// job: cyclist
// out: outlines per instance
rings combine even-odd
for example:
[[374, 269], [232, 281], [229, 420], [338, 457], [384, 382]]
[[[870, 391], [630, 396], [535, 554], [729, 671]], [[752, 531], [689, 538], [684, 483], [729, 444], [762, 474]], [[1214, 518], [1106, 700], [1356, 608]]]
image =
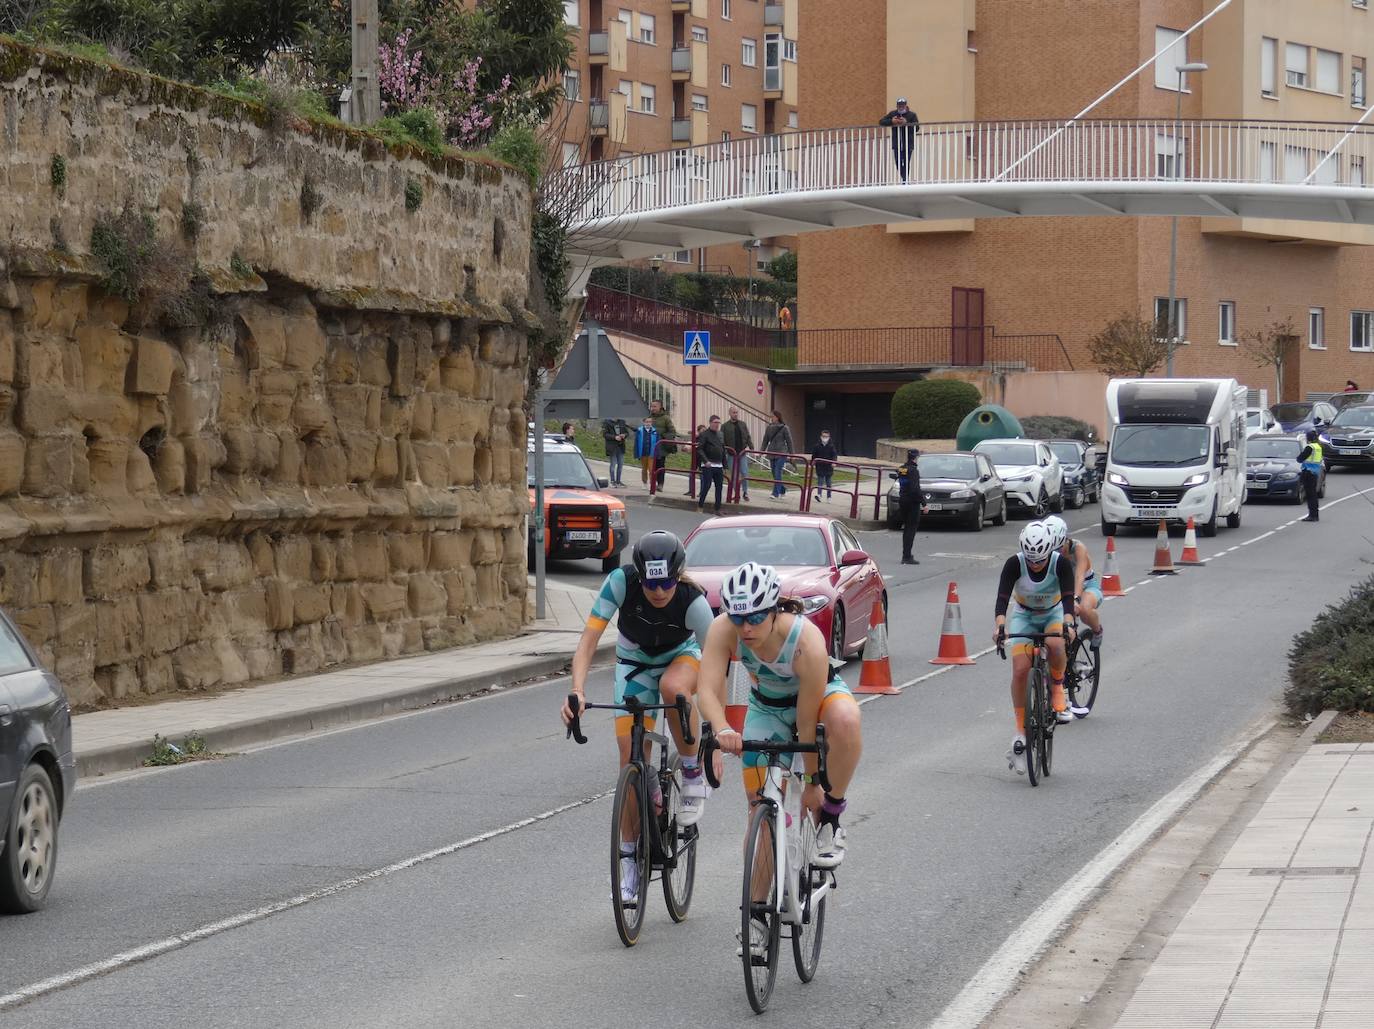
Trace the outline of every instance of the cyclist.
[[[611, 618], [619, 611], [614, 703], [621, 704], [630, 696], [644, 704], [675, 703], [678, 695], [695, 695], [702, 645], [714, 617], [703, 590], [684, 575], [685, 551], [675, 534], [660, 530], [643, 535], [633, 547], [632, 562], [606, 576], [572, 660], [572, 691], [585, 700], [585, 682], [598, 643]], [[679, 824], [692, 825], [700, 819], [709, 790], [698, 763], [696, 747], [685, 745], [677, 716], [665, 719], [680, 754], [683, 778]], [[622, 899], [629, 904], [637, 897], [638, 885], [633, 843], [622, 842]], [[617, 740], [621, 767], [629, 762], [632, 715], [616, 717]], [[637, 839], [638, 825], [622, 824], [622, 841]], [[661, 807], [662, 795], [655, 776], [653, 801]], [[565, 699], [561, 712], [565, 725], [573, 718]], [[696, 735], [694, 711], [692, 731]]]
[[[1055, 634], [1072, 630], [1074, 622], [1074, 572], [1072, 564], [1056, 551], [1053, 532], [1043, 522], [1033, 521], [1021, 531], [1019, 552], [1009, 557], [1002, 570], [996, 604], [994, 641], [1000, 643], [1009, 635], [1034, 633]], [[1019, 774], [1025, 774], [1025, 710], [1028, 676], [1035, 644], [1025, 639], [1014, 640], [1011, 691], [1017, 731], [1007, 756], [1009, 768]], [[1051, 700], [1058, 723], [1073, 721], [1073, 716], [1067, 709], [1064, 682], [1066, 663], [1066, 640], [1057, 634], [1045, 640], [1050, 659]]]
[[1103, 633], [1099, 609], [1104, 598], [1100, 581], [1092, 565], [1092, 561], [1088, 547], [1079, 540], [1070, 539], [1067, 523], [1058, 515], [1051, 515], [1043, 520], [1054, 535], [1057, 551], [1065, 558], [1073, 562], [1075, 579], [1074, 602], [1077, 616], [1093, 633], [1089, 644], [1094, 651], [1100, 649]]

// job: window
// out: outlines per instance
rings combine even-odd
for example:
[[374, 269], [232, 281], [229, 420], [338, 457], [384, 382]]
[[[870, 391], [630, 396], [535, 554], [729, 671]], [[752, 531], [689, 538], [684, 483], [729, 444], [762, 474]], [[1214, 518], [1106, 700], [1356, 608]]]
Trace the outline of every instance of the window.
[[741, 104], [741, 127], [742, 131], [751, 132], [757, 132], [757, 109], [755, 105], [747, 104]]
[[[1172, 322], [1176, 326], [1174, 338], [1187, 342], [1187, 299], [1175, 297], [1175, 317]], [[1167, 317], [1168, 307], [1168, 297], [1155, 297], [1155, 319], [1157, 324], [1168, 326], [1169, 322]]]
[[1316, 53], [1316, 76], [1315, 87], [1320, 91], [1337, 94], [1341, 94], [1341, 53], [1318, 49]]
[[693, 26], [691, 30], [692, 40], [702, 42], [708, 42], [708, 31], [707, 27], [701, 26]]
[[1366, 58], [1351, 56], [1351, 106], [1359, 108], [1364, 108], [1366, 104]]
[[639, 18], [639, 41], [646, 44], [654, 45], [656, 42], [656, 21], [653, 15], [640, 13]]
[[1224, 301], [1219, 304], [1218, 342], [1222, 345], [1236, 346], [1237, 342], [1235, 336], [1235, 302]]
[[721, 0], [721, 18], [724, 20], [730, 20], [732, 16], [731, 7], [731, 0]]
[[627, 38], [634, 38], [631, 32], [632, 20], [632, 13], [629, 9], [619, 8], [616, 16], [626, 27]]
[[1364, 157], [1351, 156], [1349, 164], [1350, 171], [1349, 178], [1349, 184], [1362, 186], [1365, 184], [1364, 167]]
[[721, 82], [722, 86], [730, 87], [731, 83], [731, 66], [728, 64], [721, 64]]
[[700, 94], [693, 94], [691, 98], [691, 106], [693, 110], [704, 111], [708, 111], [708, 96]]
[[789, 112], [787, 122], [789, 128], [795, 129], [799, 128], [799, 115], [797, 111], [794, 110]]
[[33, 665], [23, 645], [5, 620], [0, 619], [0, 675], [8, 675], [32, 669]]
[[1176, 67], [1188, 63], [1187, 50], [1187, 41], [1183, 37], [1182, 31], [1169, 28], [1156, 27], [1155, 50], [1159, 55], [1155, 62], [1155, 87], [1174, 91], [1179, 89], [1179, 75]]
[[779, 68], [781, 57], [781, 48], [782, 38], [780, 33], [766, 33], [765, 38], [765, 49], [764, 60], [765, 68], [774, 69]]
[[741, 40], [741, 64], [747, 67], [753, 67], [757, 65], [757, 43], [755, 39], [749, 38], [745, 38]]
[[1309, 310], [1309, 319], [1308, 334], [1309, 348], [1326, 350], [1324, 335], [1324, 308], [1312, 306]]
[[1187, 141], [1169, 134], [1161, 133], [1156, 136], [1156, 177], [1167, 179], [1179, 177], [1183, 170], [1182, 166], [1186, 159]]
[[564, 142], [562, 145], [562, 162], [564, 167], [572, 167], [581, 163], [581, 150], [579, 144], [575, 143]]
[[1368, 311], [1352, 311], [1351, 319], [1350, 349], [1360, 351], [1374, 351], [1374, 312]]
[[794, 40], [783, 40], [783, 59], [786, 61], [797, 62], [797, 42]]
[[619, 80], [619, 86], [617, 91], [628, 98], [633, 97], [633, 83], [629, 80]]
[[639, 83], [639, 110], [641, 113], [654, 114], [656, 109], [656, 87], [648, 83]]
[[580, 98], [580, 74], [577, 70], [569, 69], [564, 71], [563, 86], [566, 99], [570, 101], [578, 101]]
[[565, 24], [572, 26], [578, 26], [580, 22], [580, 0], [563, 0], [564, 16]]
[[731, 133], [727, 130], [723, 130], [721, 134], [721, 138], [722, 142], [726, 142], [730, 141], [731, 137]]
[[1299, 183], [1305, 179], [1308, 173], [1308, 151], [1304, 148], [1292, 146], [1284, 146], [1284, 182]]
[[1273, 97], [1277, 95], [1276, 73], [1277, 57], [1277, 40], [1269, 37], [1263, 37], [1261, 41], [1261, 90], [1263, 95]]
[[1262, 142], [1260, 146], [1259, 159], [1259, 178], [1261, 182], [1274, 182], [1276, 178], [1276, 144], [1271, 142]]
[[1313, 172], [1313, 184], [1338, 184], [1340, 175], [1341, 158], [1339, 153], [1328, 157], [1325, 152], [1318, 151], [1315, 155], [1316, 162]]
[[692, 260], [692, 252], [690, 249], [674, 250], [669, 257], [669, 260], [675, 263], [686, 264], [690, 264]]
[[1286, 83], [1291, 86], [1307, 87], [1309, 83], [1308, 75], [1309, 65], [1309, 49], [1306, 45], [1291, 43], [1286, 44], [1285, 55]]

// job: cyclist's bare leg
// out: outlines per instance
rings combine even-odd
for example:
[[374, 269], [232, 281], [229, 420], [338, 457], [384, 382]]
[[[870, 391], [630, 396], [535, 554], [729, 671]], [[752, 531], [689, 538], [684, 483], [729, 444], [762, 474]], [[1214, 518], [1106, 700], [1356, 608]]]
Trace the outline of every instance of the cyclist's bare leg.
[[1066, 666], [1066, 640], [1058, 636], [1050, 636], [1045, 642], [1049, 657], [1051, 707], [1057, 712], [1068, 710], [1064, 684], [1064, 678]]
[[1097, 598], [1092, 594], [1085, 594], [1076, 606], [1076, 611], [1080, 616], [1081, 620], [1095, 633], [1100, 630], [1101, 624]]
[[827, 771], [833, 797], [844, 798], [862, 754], [861, 720], [858, 704], [851, 695], [835, 692], [822, 701], [819, 720], [825, 726], [827, 745]]
[[[639, 815], [638, 806], [632, 804], [622, 813], [621, 828], [621, 841], [635, 841], [639, 835]], [[617, 736], [617, 742], [619, 759], [618, 767], [622, 768], [629, 763], [631, 739], [627, 727], [626, 734]], [[648, 764], [651, 752], [651, 743], [646, 739], [643, 750], [643, 761]], [[646, 729], [651, 729], [653, 720], [645, 718]]]
[[1032, 661], [1029, 649], [1018, 645], [1013, 652], [1012, 661], [1011, 696], [1015, 717], [1017, 734], [1025, 734], [1025, 713], [1028, 677]]
[[664, 712], [665, 722], [681, 756], [695, 758], [698, 748], [699, 720], [694, 700], [697, 685], [698, 661], [689, 655], [683, 655], [671, 663], [660, 678], [659, 687], [663, 704], [676, 704], [678, 696], [685, 696], [689, 702], [689, 722], [694, 742], [690, 745], [685, 744], [679, 717], [673, 712]]

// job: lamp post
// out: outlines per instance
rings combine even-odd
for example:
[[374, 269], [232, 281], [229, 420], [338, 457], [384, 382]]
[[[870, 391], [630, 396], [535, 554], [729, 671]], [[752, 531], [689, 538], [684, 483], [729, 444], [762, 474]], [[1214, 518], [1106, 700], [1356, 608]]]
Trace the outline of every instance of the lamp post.
[[650, 261], [650, 265], [653, 276], [653, 299], [656, 304], [659, 298], [658, 289], [659, 275], [663, 262], [661, 255], [654, 255]]
[[752, 284], [756, 261], [756, 252], [762, 245], [761, 240], [756, 238], [745, 242], [743, 246], [748, 256], [748, 279], [746, 301], [746, 307], [749, 325], [753, 326], [754, 322], [752, 296]]
[[[1177, 344], [1179, 327], [1176, 315], [1176, 291], [1178, 218], [1175, 214], [1171, 219], [1168, 304], [1166, 310], [1166, 329], [1169, 333], [1166, 345], [1166, 376], [1172, 377], [1174, 372], [1174, 352]], [[1178, 86], [1176, 94], [1176, 111], [1173, 140], [1174, 165], [1173, 170], [1175, 180], [1181, 178], [1181, 157], [1179, 147], [1181, 131], [1181, 102], [1185, 73], [1206, 71], [1209, 66], [1203, 62], [1191, 62], [1175, 66], [1178, 77]]]

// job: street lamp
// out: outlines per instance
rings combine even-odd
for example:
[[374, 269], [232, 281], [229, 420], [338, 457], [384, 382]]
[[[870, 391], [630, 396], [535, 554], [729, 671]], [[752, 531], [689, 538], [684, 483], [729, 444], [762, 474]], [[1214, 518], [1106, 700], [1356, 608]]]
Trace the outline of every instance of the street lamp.
[[661, 255], [654, 255], [650, 261], [650, 265], [653, 276], [653, 299], [656, 304], [658, 301], [658, 287], [659, 275], [663, 262]]
[[757, 259], [756, 252], [762, 245], [762, 240], [756, 238], [745, 242], [743, 246], [748, 256], [748, 280], [746, 300], [748, 319], [750, 325], [754, 325], [754, 316], [752, 299], [752, 283]]
[[[1176, 315], [1176, 279], [1178, 218], [1175, 214], [1171, 219], [1168, 304], [1166, 310], [1166, 329], [1170, 334], [1167, 339], [1166, 352], [1166, 376], [1172, 377], [1174, 370], [1174, 357], [1179, 327]], [[1190, 62], [1176, 66], [1178, 81], [1173, 142], [1174, 159], [1173, 176], [1176, 180], [1181, 178], [1181, 158], [1179, 147], [1181, 132], [1181, 101], [1185, 73], [1207, 71], [1209, 66], [1204, 62]]]

